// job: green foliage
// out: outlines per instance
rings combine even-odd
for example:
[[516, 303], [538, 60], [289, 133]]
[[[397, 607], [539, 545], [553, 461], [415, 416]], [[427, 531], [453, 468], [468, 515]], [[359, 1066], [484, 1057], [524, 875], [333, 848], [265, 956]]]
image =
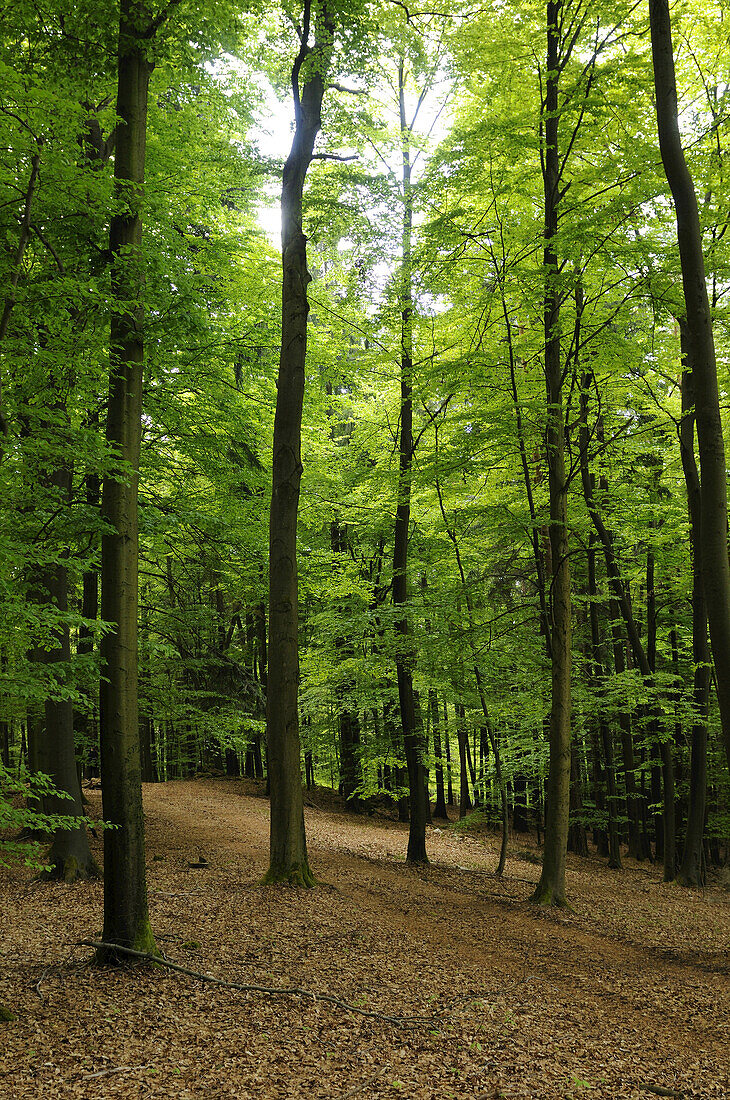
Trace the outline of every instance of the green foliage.
[[[0, 867], [6, 867], [18, 862], [37, 870], [49, 870], [43, 859], [43, 840], [37, 838], [45, 834], [50, 835], [57, 830], [71, 830], [80, 826], [111, 827], [84, 817], [59, 814], [48, 814], [34, 807], [42, 805], [43, 798], [51, 796], [64, 800], [70, 800], [68, 793], [57, 789], [50, 777], [39, 772], [30, 774], [23, 768], [12, 771], [0, 763]], [[26, 835], [22, 839], [14, 839], [11, 834], [20, 831]]]

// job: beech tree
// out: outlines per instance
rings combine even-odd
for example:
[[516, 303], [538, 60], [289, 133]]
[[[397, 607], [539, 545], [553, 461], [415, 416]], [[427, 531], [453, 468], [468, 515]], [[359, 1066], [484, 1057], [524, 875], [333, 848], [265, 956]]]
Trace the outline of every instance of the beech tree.
[[[303, 828], [301, 778], [340, 790], [349, 806], [411, 814], [408, 860], [425, 861], [429, 795], [464, 827], [500, 828], [503, 865], [509, 826], [546, 844], [538, 902], [563, 904], [566, 831], [574, 853], [663, 860], [666, 875], [694, 886], [723, 855], [729, 793], [722, 716], [709, 667], [703, 605], [720, 574], [710, 561], [725, 551], [721, 407], [708, 416], [706, 334], [692, 342], [667, 185], [657, 160], [648, 42], [640, 9], [609, 2], [425, 13], [391, 7], [369, 26], [360, 8], [314, 2], [300, 11], [249, 15], [220, 0], [198, 13], [182, 2], [164, 8], [126, 2], [122, 70], [137, 51], [130, 102], [140, 108], [148, 78], [146, 179], [140, 178], [142, 111], [115, 110], [109, 27], [49, 5], [0, 32], [5, 81], [0, 104], [0, 212], [2, 457], [0, 471], [0, 748], [4, 768], [53, 773], [79, 803], [78, 776], [98, 773], [97, 705], [101, 642], [104, 816], [126, 826], [105, 837], [113, 879], [136, 887], [109, 900], [127, 926], [109, 924], [106, 938], [121, 945], [145, 934], [139, 783], [208, 774], [272, 785], [271, 880], [312, 884]], [[680, 28], [690, 47], [676, 56], [685, 163], [702, 200], [689, 242], [703, 251], [719, 363], [726, 350], [727, 245], [724, 158], [726, 93], [709, 79], [726, 49], [704, 11]], [[294, 139], [285, 163], [255, 150], [263, 81], [294, 99]], [[266, 191], [282, 172], [282, 253], [257, 224]], [[29, 809], [58, 821], [66, 809], [39, 777]], [[299, 37], [293, 74], [277, 43], [290, 24]], [[60, 848], [86, 839], [80, 819], [76, 833], [52, 832]], [[101, 538], [105, 570], [101, 611], [95, 606]], [[722, 640], [715, 630], [713, 656], [721, 695]], [[544, 58], [520, 65], [540, 34]], [[104, 377], [112, 328], [112, 387]], [[111, 249], [106, 219], [114, 186]], [[53, 854], [59, 874], [74, 862]]]
[[307, 855], [301, 784], [298, 699], [299, 677], [298, 629], [297, 517], [301, 474], [301, 425], [307, 344], [308, 282], [306, 239], [303, 230], [303, 190], [321, 123], [321, 111], [336, 29], [335, 13], [326, 2], [320, 8], [305, 0], [300, 35], [300, 48], [293, 65], [291, 81], [296, 125], [291, 150], [284, 168], [281, 205], [282, 223], [282, 330], [273, 449], [273, 477], [269, 535], [269, 602], [270, 616], [267, 688], [267, 737], [271, 803], [271, 833], [270, 866], [264, 882], [286, 881], [304, 886], [315, 885]]

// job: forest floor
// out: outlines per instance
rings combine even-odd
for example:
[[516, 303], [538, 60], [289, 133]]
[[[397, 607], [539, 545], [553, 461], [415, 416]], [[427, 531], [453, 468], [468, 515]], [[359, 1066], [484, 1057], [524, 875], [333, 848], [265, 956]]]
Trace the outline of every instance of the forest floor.
[[[386, 1016], [416, 1016], [420, 1021], [399, 1026], [314, 999], [237, 991], [154, 966], [102, 969], [88, 964], [93, 952], [76, 941], [100, 935], [103, 886], [98, 882], [69, 886], [37, 882], [25, 868], [4, 872], [0, 881], [0, 1003], [13, 1008], [16, 1021], [0, 1025], [0, 1097], [50, 1100], [116, 1098], [321, 1098], [325, 1100], [468, 1100], [580, 1098], [730, 1097], [730, 893], [718, 886], [695, 892], [660, 883], [660, 869], [631, 863], [623, 872], [609, 871], [599, 859], [568, 859], [569, 911], [544, 912], [526, 901], [539, 872], [535, 848], [523, 837], [513, 837], [504, 879], [494, 878], [498, 841], [492, 835], [462, 838], [447, 826], [427, 830], [431, 866], [415, 872], [404, 865], [408, 828], [382, 817], [345, 817], [331, 793], [317, 791], [306, 810], [310, 861], [321, 885], [312, 891], [258, 885], [268, 863], [268, 803], [242, 781], [200, 779], [145, 786], [150, 907], [158, 945], [172, 962], [235, 982], [312, 990]], [[100, 809], [98, 792], [88, 792], [94, 811]]]

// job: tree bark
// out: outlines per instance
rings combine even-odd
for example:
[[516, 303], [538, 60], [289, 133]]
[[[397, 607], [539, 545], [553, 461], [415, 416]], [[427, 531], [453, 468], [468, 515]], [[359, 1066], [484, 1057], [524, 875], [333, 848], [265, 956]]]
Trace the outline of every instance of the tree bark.
[[[582, 815], [583, 807], [583, 798], [582, 781], [577, 746], [574, 739], [571, 745], [570, 815], [572, 819], [576, 815]], [[568, 840], [568, 850], [582, 857], [588, 857], [588, 844], [586, 828], [582, 820], [571, 820], [569, 827]]]
[[598, 707], [598, 723], [606, 780], [606, 794], [608, 817], [608, 867], [616, 869], [621, 869], [620, 842], [617, 817], [617, 793], [614, 762], [612, 734], [606, 716], [602, 697], [605, 693], [606, 665], [600, 633], [598, 614], [595, 563], [595, 535], [591, 532], [588, 554], [588, 588], [590, 603], [590, 624], [592, 659], [595, 681], [599, 692]]
[[448, 712], [448, 704], [444, 700], [444, 724], [446, 764], [447, 776], [447, 806], [454, 806], [453, 781], [451, 762], [451, 751], [450, 734]]
[[[692, 374], [686, 361], [682, 377], [682, 419], [680, 429], [680, 450], [687, 491], [692, 565], [692, 649], [694, 672], [693, 690], [694, 718], [691, 738], [690, 777], [686, 832], [678, 880], [682, 886], [695, 887], [704, 882], [702, 861], [707, 789], [707, 727], [709, 708], [710, 678], [710, 658], [707, 634], [707, 616], [704, 595], [700, 538], [701, 528], [701, 490], [694, 449], [694, 396], [692, 390]], [[686, 332], [683, 342], [686, 349]]]
[[559, 73], [559, 25], [561, 1], [549, 0], [547, 7], [547, 38], [546, 85], [543, 114], [544, 142], [543, 157], [544, 207], [545, 215], [543, 264], [545, 285], [544, 304], [545, 371], [547, 404], [547, 428], [546, 433], [550, 507], [550, 542], [552, 563], [551, 640], [551, 700], [545, 842], [541, 877], [531, 899], [537, 904], [563, 906], [567, 904], [565, 889], [565, 871], [569, 818], [571, 714], [571, 585], [568, 549], [567, 509], [568, 482], [565, 465], [564, 417], [563, 409], [558, 262], [554, 240], [557, 233], [560, 178], [558, 89]]
[[[363, 802], [358, 793], [362, 783], [362, 772], [360, 750], [361, 733], [359, 713], [352, 706], [352, 698], [356, 685], [353, 677], [349, 675], [339, 680], [337, 691], [338, 721], [340, 752], [340, 779], [347, 810], [354, 813], [363, 812]], [[344, 527], [333, 520], [330, 530], [330, 541], [333, 554], [346, 555], [348, 551], [347, 533]], [[339, 632], [333, 641], [339, 656], [340, 663], [354, 657], [354, 649], [352, 638]], [[347, 618], [347, 601], [340, 601], [338, 609], [344, 623]]]
[[[73, 708], [71, 700], [48, 697], [44, 705], [44, 725], [40, 735], [40, 769], [50, 776], [57, 790], [68, 794], [69, 798], [46, 796], [43, 800], [43, 813], [82, 816], [84, 812], [75, 754]], [[44, 570], [38, 584], [38, 592], [42, 593], [43, 603], [62, 618], [51, 632], [54, 644], [51, 649], [35, 649], [35, 657], [51, 668], [61, 663], [69, 667], [71, 660], [70, 633], [68, 623], [62, 621], [68, 610], [68, 575], [65, 561], [61, 560]], [[71, 882], [97, 876], [99, 870], [90, 850], [85, 825], [79, 824], [71, 829], [55, 829], [47, 861], [50, 870], [45, 872], [45, 877]], [[61, 464], [50, 475], [49, 482], [68, 506], [71, 490], [71, 471], [61, 458]]]
[[411, 183], [410, 132], [405, 113], [404, 63], [400, 62], [398, 73], [400, 129], [402, 155], [403, 212], [402, 217], [402, 262], [400, 292], [401, 331], [400, 382], [401, 393], [400, 416], [398, 499], [395, 519], [392, 595], [395, 608], [396, 664], [399, 700], [410, 795], [409, 832], [407, 862], [413, 864], [428, 862], [425, 843], [425, 831], [428, 815], [423, 758], [423, 739], [417, 727], [413, 693], [414, 644], [407, 615], [407, 565], [413, 447], [412, 421], [413, 343], [413, 310], [411, 276], [412, 191]]
[[305, 886], [314, 886], [315, 879], [309, 867], [303, 813], [298, 706], [299, 669], [298, 636], [297, 520], [301, 475], [301, 428], [306, 362], [309, 276], [303, 221], [303, 188], [321, 123], [321, 109], [333, 43], [334, 23], [332, 12], [325, 2], [319, 10], [314, 29], [314, 44], [310, 46], [311, 0], [305, 0], [300, 49], [292, 69], [295, 128], [291, 149], [284, 167], [281, 204], [282, 222], [282, 334], [274, 430], [272, 491], [269, 540], [269, 635], [267, 689], [267, 728], [268, 770], [271, 797], [270, 864], [264, 883], [285, 882]]
[[465, 709], [463, 704], [457, 703], [455, 707], [456, 712], [457, 732], [459, 755], [460, 789], [459, 798], [459, 816], [460, 820], [467, 816], [472, 807], [469, 789], [468, 767], [467, 760], [468, 738], [465, 720]]
[[720, 410], [716, 360], [711, 313], [707, 290], [701, 227], [694, 184], [685, 159], [679, 130], [676, 80], [668, 0], [649, 0], [649, 6], [658, 134], [662, 161], [675, 206], [685, 308], [687, 353], [692, 372], [701, 475], [701, 563], [705, 602], [716, 673], [717, 692], [726, 758], [730, 768], [730, 564], [728, 559], [726, 465]]
[[[119, 37], [117, 114], [121, 120], [115, 155], [115, 185], [122, 210], [111, 219], [110, 250], [114, 259], [112, 271], [112, 298], [119, 308], [112, 309], [109, 400], [106, 439], [126, 466], [122, 474], [104, 476], [101, 514], [111, 530], [102, 537], [101, 618], [111, 626], [101, 642], [100, 736], [104, 818], [115, 826], [104, 831], [104, 942], [153, 953], [155, 946], [148, 913], [141, 786], [138, 702], [138, 476], [141, 435], [142, 383], [144, 352], [141, 255], [142, 227], [141, 207], [145, 165], [148, 88], [153, 65], [148, 59], [149, 41], [143, 36], [152, 23], [145, 1], [121, 0]], [[98, 952], [101, 961], [118, 961], [106, 947]]]
[[445, 799], [444, 774], [441, 738], [439, 710], [437, 695], [435, 689], [429, 689], [428, 700], [431, 715], [433, 734], [436, 788], [436, 799], [433, 811], [433, 818], [448, 820], [448, 816]]

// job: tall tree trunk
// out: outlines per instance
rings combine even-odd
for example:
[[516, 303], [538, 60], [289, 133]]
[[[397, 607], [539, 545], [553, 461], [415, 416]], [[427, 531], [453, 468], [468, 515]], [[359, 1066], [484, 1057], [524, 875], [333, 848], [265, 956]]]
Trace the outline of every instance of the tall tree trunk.
[[398, 69], [403, 201], [402, 230], [402, 264], [400, 290], [401, 331], [400, 384], [401, 389], [398, 497], [395, 522], [392, 591], [395, 608], [396, 666], [401, 718], [410, 795], [410, 821], [407, 862], [416, 864], [427, 862], [425, 831], [428, 818], [422, 738], [417, 727], [413, 693], [414, 644], [407, 615], [407, 565], [413, 447], [412, 421], [413, 341], [413, 311], [411, 277], [412, 196], [410, 150], [410, 128], [406, 120], [404, 66], [402, 60]]
[[[57, 790], [69, 794], [69, 798], [46, 796], [43, 800], [44, 813], [83, 816], [83, 809], [78, 769], [76, 764], [74, 738], [73, 705], [71, 700], [46, 698], [44, 709], [45, 722], [41, 737], [40, 768], [50, 776]], [[85, 826], [81, 824], [72, 829], [55, 829], [47, 861], [50, 869], [46, 874], [48, 878], [61, 879], [68, 883], [98, 875], [98, 868], [90, 850]], [[44, 571], [40, 584], [45, 603], [63, 616], [68, 612], [68, 576], [66, 564], [62, 559]], [[71, 664], [70, 634], [68, 624], [61, 621], [52, 631], [53, 649], [36, 650], [36, 655], [50, 668], [59, 663]], [[67, 504], [71, 491], [71, 471], [63, 464], [50, 476], [50, 482]]]
[[[356, 686], [352, 675], [340, 679], [338, 686], [338, 720], [340, 751], [340, 777], [342, 792], [348, 811], [358, 813], [363, 809], [362, 798], [357, 794], [362, 782], [362, 771], [360, 751], [361, 732], [359, 714], [352, 707], [352, 697]], [[344, 527], [333, 520], [330, 530], [331, 547], [333, 554], [346, 555], [348, 551], [347, 533]], [[341, 662], [352, 658], [355, 654], [352, 638], [344, 633], [339, 633], [333, 641]], [[349, 620], [347, 601], [340, 601], [338, 609], [344, 621]]]
[[649, 0], [650, 22], [659, 143], [662, 161], [675, 206], [685, 306], [687, 352], [692, 374], [701, 475], [701, 562], [705, 601], [716, 673], [717, 692], [726, 758], [730, 768], [730, 564], [728, 559], [726, 465], [720, 409], [712, 320], [707, 291], [701, 227], [694, 184], [684, 156], [679, 128], [675, 70], [668, 0]]
[[[620, 707], [618, 715], [618, 719], [621, 736], [622, 759], [626, 794], [626, 804], [628, 823], [628, 855], [640, 861], [648, 856], [645, 850], [646, 839], [641, 831], [638, 795], [636, 784], [636, 767], [630, 715], [625, 707]], [[615, 673], [621, 677], [625, 671], [625, 659], [624, 642], [621, 631], [619, 606], [614, 597], [608, 601]]]
[[[663, 877], [665, 882], [673, 882], [676, 871], [676, 822], [674, 768], [671, 741], [661, 727], [661, 719], [658, 715], [652, 720], [651, 727], [661, 763], [652, 767], [652, 801], [663, 801], [662, 812], [654, 814], [656, 845], [656, 858], [663, 860]], [[647, 556], [647, 656], [652, 672], [656, 673], [656, 607], [654, 553], [650, 547]]]
[[291, 149], [284, 167], [281, 204], [282, 222], [282, 330], [273, 444], [273, 469], [269, 540], [269, 631], [267, 697], [268, 772], [271, 792], [270, 865], [264, 881], [313, 886], [315, 881], [308, 863], [303, 809], [298, 708], [299, 665], [298, 648], [298, 585], [296, 544], [298, 507], [301, 477], [301, 427], [306, 361], [309, 275], [303, 221], [303, 188], [321, 123], [321, 109], [333, 43], [334, 16], [325, 2], [315, 20], [313, 46], [309, 44], [312, 11], [311, 0], [305, 0], [300, 49], [292, 69], [295, 128]]
[[[692, 648], [694, 672], [693, 691], [694, 715], [691, 742], [689, 798], [685, 839], [678, 879], [681, 885], [693, 887], [701, 885], [703, 881], [702, 861], [707, 789], [707, 730], [710, 684], [710, 658], [707, 634], [707, 618], [702, 577], [702, 563], [700, 539], [701, 525], [701, 490], [694, 449], [694, 413], [693, 376], [686, 361], [682, 377], [682, 419], [680, 429], [680, 449], [687, 492], [692, 564]], [[686, 332], [683, 341], [686, 349]]]
[[433, 733], [436, 787], [436, 799], [433, 811], [433, 818], [448, 820], [448, 816], [445, 799], [444, 774], [438, 700], [435, 689], [429, 689], [428, 698], [428, 703], [431, 715]]
[[[80, 740], [86, 750], [86, 773], [88, 778], [99, 774], [99, 734], [96, 713], [98, 702], [98, 691], [94, 688], [94, 694], [89, 693], [86, 697], [84, 709], [74, 714], [74, 724]], [[82, 617], [89, 622], [96, 623], [99, 611], [99, 579], [98, 568], [93, 566], [84, 571], [82, 581]], [[86, 504], [93, 513], [98, 513], [101, 496], [101, 485], [99, 475], [88, 473], [85, 479]], [[79, 629], [78, 646], [78, 655], [89, 655], [94, 651], [94, 629], [84, 624]]]
[[574, 739], [571, 744], [571, 773], [570, 796], [570, 811], [571, 819], [568, 836], [568, 850], [582, 857], [588, 857], [588, 845], [586, 828], [582, 820], [575, 820], [582, 815], [583, 807], [583, 792], [578, 747]]
[[448, 713], [448, 704], [444, 700], [444, 732], [447, 778], [447, 805], [454, 806], [453, 779], [451, 763], [451, 752], [450, 733]]
[[539, 905], [566, 905], [565, 871], [569, 818], [571, 713], [571, 585], [568, 549], [567, 509], [568, 480], [566, 475], [560, 330], [560, 296], [558, 284], [558, 258], [555, 250], [560, 185], [558, 85], [559, 79], [559, 28], [561, 1], [549, 0], [547, 7], [547, 45], [545, 98], [543, 108], [544, 247], [543, 264], [545, 285], [544, 304], [545, 371], [547, 404], [547, 456], [550, 504], [550, 541], [553, 576], [551, 610], [551, 700], [545, 844], [541, 877], [531, 899]]
[[455, 708], [456, 712], [457, 732], [459, 755], [460, 789], [459, 800], [459, 819], [466, 817], [472, 807], [469, 791], [468, 764], [467, 765], [468, 736], [465, 719], [465, 709], [462, 703], [456, 703]]
[[[121, 0], [119, 37], [117, 114], [121, 121], [117, 141], [114, 168], [117, 193], [123, 209], [112, 218], [109, 247], [113, 257], [112, 298], [120, 307], [112, 310], [109, 401], [106, 437], [126, 466], [123, 474], [103, 478], [102, 515], [111, 530], [102, 537], [101, 616], [111, 626], [101, 642], [100, 736], [104, 818], [115, 826], [104, 831], [104, 941], [148, 952], [156, 950], [148, 914], [139, 745], [137, 621], [138, 603], [138, 476], [141, 434], [142, 382], [144, 353], [141, 254], [142, 230], [141, 207], [145, 161], [148, 88], [153, 65], [148, 59], [150, 41], [141, 35], [153, 25], [145, 1]], [[117, 961], [113, 951], [99, 949], [101, 961]]]
[[608, 816], [608, 867], [616, 869], [621, 869], [620, 842], [617, 815], [617, 794], [611, 730], [606, 717], [604, 700], [606, 675], [606, 665], [600, 633], [598, 614], [595, 563], [595, 535], [591, 532], [588, 554], [588, 588], [590, 603], [589, 615], [594, 676], [599, 692], [599, 704], [598, 723], [606, 780], [606, 793]]

